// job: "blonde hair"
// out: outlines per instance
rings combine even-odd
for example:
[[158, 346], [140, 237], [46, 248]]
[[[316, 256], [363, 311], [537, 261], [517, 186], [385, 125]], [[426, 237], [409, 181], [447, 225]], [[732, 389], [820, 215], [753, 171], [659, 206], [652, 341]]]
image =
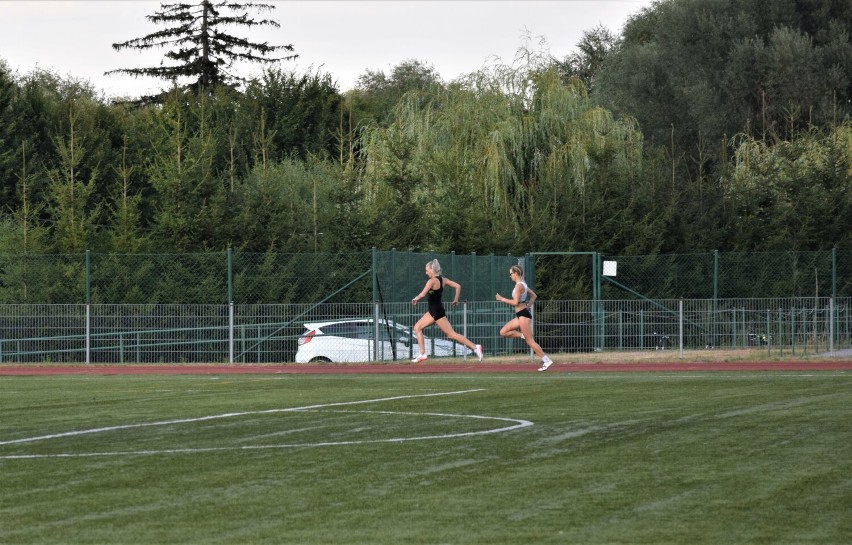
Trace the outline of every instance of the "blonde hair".
[[522, 268], [518, 265], [513, 265], [510, 269], [510, 273], [516, 273], [520, 276], [522, 277], [524, 276], [524, 272]]
[[434, 274], [439, 275], [440, 275], [442, 271], [441, 266], [438, 260], [439, 259], [434, 259], [427, 264], [427, 265]]

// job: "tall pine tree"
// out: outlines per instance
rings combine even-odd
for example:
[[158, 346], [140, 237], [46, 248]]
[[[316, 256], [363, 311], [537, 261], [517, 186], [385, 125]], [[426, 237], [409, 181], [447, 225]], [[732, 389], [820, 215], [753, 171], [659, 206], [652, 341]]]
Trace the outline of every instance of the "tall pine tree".
[[292, 44], [278, 46], [253, 42], [245, 38], [235, 36], [227, 32], [227, 28], [237, 26], [250, 28], [261, 26], [280, 27], [276, 21], [269, 19], [254, 19], [249, 16], [249, 10], [264, 11], [275, 9], [271, 4], [203, 0], [195, 4], [180, 3], [172, 4], [161, 4], [161, 9], [145, 18], [154, 23], [168, 27], [140, 38], [112, 44], [115, 50], [133, 49], [142, 50], [166, 47], [172, 48], [165, 54], [165, 59], [174, 63], [142, 68], [124, 68], [105, 72], [109, 74], [119, 73], [137, 76], [148, 76], [170, 81], [177, 81], [181, 78], [193, 78], [194, 82], [187, 86], [199, 90], [206, 90], [221, 84], [229, 85], [245, 80], [230, 70], [235, 62], [269, 63], [281, 60], [292, 60], [298, 56], [293, 54], [278, 58], [268, 57], [272, 53], [282, 50], [289, 52], [295, 51]]

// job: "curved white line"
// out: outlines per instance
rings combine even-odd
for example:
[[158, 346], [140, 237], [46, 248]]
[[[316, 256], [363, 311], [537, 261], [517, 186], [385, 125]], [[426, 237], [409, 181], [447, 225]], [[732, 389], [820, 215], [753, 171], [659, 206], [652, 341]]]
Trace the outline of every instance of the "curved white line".
[[483, 389], [472, 389], [467, 390], [427, 394], [419, 394], [375, 399], [312, 405], [301, 407], [230, 413], [193, 418], [143, 423], [121, 425], [73, 431], [47, 435], [4, 441], [0, 441], [0, 446], [14, 444], [91, 434], [128, 429], [198, 422], [257, 414], [268, 414], [299, 411], [338, 406], [342, 406], [408, 399], [449, 395], [453, 395], [483, 391]]
[[[465, 418], [483, 420], [493, 420], [512, 423], [512, 425], [479, 431], [411, 437], [401, 437], [382, 439], [267, 445], [247, 445], [232, 447], [189, 448], [173, 449], [84, 453], [33, 454], [0, 455], [0, 459], [82, 458], [87, 457], [128, 456], [199, 453], [238, 450], [259, 450], [321, 447], [384, 443], [398, 443], [416, 441], [457, 438], [505, 432], [531, 426], [532, 422], [527, 420], [477, 415], [464, 415], [445, 413], [429, 413], [382, 411], [351, 411], [360, 413], [415, 416], [431, 416], [447, 418]], [[482, 391], [482, 389], [430, 394], [425, 394], [317, 405], [285, 409], [279, 409], [233, 413], [188, 419], [107, 427], [0, 442], [1, 445], [29, 442], [85, 434], [141, 427], [203, 421], [245, 415], [300, 411], [308, 412], [327, 407], [359, 404], [383, 401], [457, 394]]]

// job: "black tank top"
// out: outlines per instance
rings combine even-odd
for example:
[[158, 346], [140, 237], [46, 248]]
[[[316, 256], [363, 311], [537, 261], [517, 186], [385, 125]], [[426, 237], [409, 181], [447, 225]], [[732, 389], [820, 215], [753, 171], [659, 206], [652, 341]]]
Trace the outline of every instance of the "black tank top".
[[439, 285], [440, 287], [436, 290], [432, 289], [428, 291], [427, 300], [429, 307], [442, 306], [443, 281], [442, 275], [438, 275]]

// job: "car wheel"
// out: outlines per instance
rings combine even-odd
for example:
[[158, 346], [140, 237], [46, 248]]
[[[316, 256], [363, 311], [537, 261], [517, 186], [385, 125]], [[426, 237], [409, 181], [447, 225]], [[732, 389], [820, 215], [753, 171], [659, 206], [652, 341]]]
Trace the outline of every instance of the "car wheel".
[[318, 356], [319, 357], [315, 357], [310, 360], [311, 363], [315, 362], [330, 363], [332, 363], [330, 359], [326, 357]]

